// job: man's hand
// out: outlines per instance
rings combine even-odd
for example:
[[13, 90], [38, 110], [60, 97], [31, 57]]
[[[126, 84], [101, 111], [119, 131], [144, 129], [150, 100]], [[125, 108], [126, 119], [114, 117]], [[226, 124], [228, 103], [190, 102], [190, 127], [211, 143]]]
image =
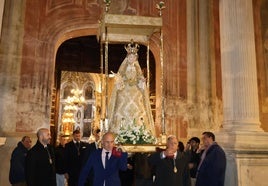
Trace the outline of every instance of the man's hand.
[[174, 155], [176, 151], [170, 149], [167, 149], [163, 152], [164, 154], [167, 158], [174, 158]]
[[64, 175], [67, 180], [69, 179], [69, 177], [68, 173], [65, 173]]

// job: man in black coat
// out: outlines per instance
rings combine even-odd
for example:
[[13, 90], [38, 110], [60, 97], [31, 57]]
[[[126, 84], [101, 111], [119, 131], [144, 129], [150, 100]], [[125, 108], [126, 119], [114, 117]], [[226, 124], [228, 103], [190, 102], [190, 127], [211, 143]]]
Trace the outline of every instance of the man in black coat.
[[202, 154], [200, 162], [198, 167], [196, 179], [196, 186], [224, 186], [225, 175], [226, 165], [226, 157], [225, 153], [221, 147], [215, 142], [215, 135], [211, 132], [204, 132], [202, 138], [203, 144], [205, 148], [204, 152]]
[[191, 159], [189, 163], [190, 172], [191, 182], [191, 186], [195, 186], [196, 180], [196, 176], [197, 170], [200, 160], [201, 154], [203, 154], [199, 151], [200, 139], [197, 137], [192, 137], [187, 144], [187, 147], [189, 147], [191, 151]]
[[82, 142], [81, 139], [81, 135], [80, 130], [74, 130], [73, 133], [73, 140], [69, 142], [65, 145], [65, 150], [66, 170], [66, 176], [68, 180], [68, 186], [77, 186], [78, 182], [79, 175], [82, 167], [83, 163], [85, 163], [85, 153], [87, 152], [88, 144], [89, 143]]
[[26, 186], [25, 167], [25, 159], [28, 151], [31, 147], [32, 142], [30, 137], [28, 136], [24, 136], [21, 141], [17, 144], [17, 146], [13, 151], [11, 156], [10, 165], [9, 180], [12, 185], [21, 185]]
[[67, 143], [68, 138], [65, 136], [60, 136], [59, 138], [59, 142], [60, 142], [58, 146], [56, 146], [55, 151], [55, 160], [56, 174], [56, 178], [57, 186], [65, 186], [66, 179], [65, 178], [65, 170], [66, 170], [65, 166], [66, 164], [64, 154], [65, 148], [64, 148], [66, 143]]
[[154, 178], [153, 185], [156, 186], [161, 186], [165, 185], [172, 186], [190, 186], [190, 180], [188, 164], [190, 159], [190, 153], [188, 152], [180, 152], [178, 149], [178, 141], [176, 137], [174, 136], [169, 136], [167, 139], [167, 147], [164, 151], [160, 152], [157, 152], [153, 154], [149, 157], [149, 162], [154, 168], [155, 180]]
[[56, 182], [55, 161], [54, 150], [52, 146], [49, 144], [51, 139], [50, 130], [46, 128], [42, 128], [38, 130], [37, 135], [38, 139], [36, 143], [33, 147], [33, 148], [28, 151], [26, 158], [26, 175], [27, 185], [30, 186], [56, 186]]

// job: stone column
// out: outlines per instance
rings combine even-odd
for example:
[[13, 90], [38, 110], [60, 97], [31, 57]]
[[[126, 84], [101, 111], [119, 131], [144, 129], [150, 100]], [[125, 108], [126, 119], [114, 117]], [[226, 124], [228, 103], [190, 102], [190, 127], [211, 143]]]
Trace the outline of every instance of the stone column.
[[240, 131], [261, 131], [260, 126], [257, 81], [256, 59], [254, 33], [253, 16], [252, 0], [222, 0], [220, 3], [220, 17], [221, 51], [222, 75], [223, 97], [223, 110], [224, 118], [223, 125], [224, 129], [231, 131], [237, 130]]
[[[195, 102], [196, 98], [196, 58], [197, 60], [196, 53], [196, 48], [195, 48], [197, 40], [196, 33], [197, 28], [196, 19], [196, 0], [187, 0], [187, 100], [192, 103]], [[193, 130], [194, 126], [190, 121], [189, 126], [191, 127], [188, 129]], [[189, 131], [191, 136], [192, 135], [190, 131]]]
[[266, 185], [267, 175], [263, 173], [268, 171], [268, 135], [262, 131], [260, 127], [259, 110], [258, 95], [255, 45], [254, 32], [253, 13], [252, 0], [219, 0], [220, 4], [219, 10], [220, 16], [221, 56], [222, 72], [223, 106], [223, 129], [216, 135], [217, 142], [222, 145], [226, 153], [227, 161], [225, 185], [241, 186], [252, 185]]
[[195, 47], [197, 43], [197, 38], [196, 34], [197, 26], [197, 21], [196, 16], [197, 18], [196, 11], [196, 0], [187, 0], [187, 27], [187, 72], [188, 70], [187, 77], [187, 94], [188, 100], [193, 101], [195, 100], [196, 92], [196, 64], [195, 62], [197, 58], [196, 55], [196, 49]]
[[204, 130], [208, 128], [211, 128], [208, 116], [209, 115], [208, 100], [210, 99], [211, 85], [210, 79], [211, 77], [211, 61], [210, 57], [211, 53], [210, 48], [210, 36], [211, 28], [209, 13], [210, 9], [208, 0], [200, 2], [197, 0], [187, 0], [187, 72], [187, 98], [189, 102], [196, 103], [198, 111], [200, 109], [199, 116], [195, 116], [196, 121], [192, 122], [190, 121], [189, 125], [188, 136], [200, 136], [200, 130]]
[[199, 60], [197, 66], [197, 72], [198, 70], [197, 77], [198, 85], [197, 89], [198, 94], [199, 102], [202, 102], [202, 100], [207, 100], [209, 96], [209, 90], [210, 84], [209, 80], [210, 76], [209, 57], [210, 53], [209, 46], [209, 36], [210, 38], [209, 30], [210, 32], [209, 25], [210, 27], [209, 20], [209, 12], [208, 1], [203, 1], [198, 3], [199, 7], [198, 14], [199, 19], [198, 26], [199, 24], [198, 33], [199, 45], [198, 50], [198, 54]]

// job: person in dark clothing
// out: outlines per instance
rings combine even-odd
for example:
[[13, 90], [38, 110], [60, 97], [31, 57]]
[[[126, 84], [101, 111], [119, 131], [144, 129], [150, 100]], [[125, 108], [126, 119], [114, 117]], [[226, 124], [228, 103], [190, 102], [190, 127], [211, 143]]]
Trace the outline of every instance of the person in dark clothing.
[[196, 182], [196, 186], [224, 186], [225, 175], [226, 165], [226, 157], [225, 153], [221, 147], [215, 142], [215, 135], [211, 132], [204, 132], [202, 138], [203, 143], [205, 148], [203, 153], [202, 154], [200, 162], [197, 171]]
[[184, 152], [180, 152], [178, 149], [178, 141], [176, 137], [174, 136], [169, 136], [167, 139], [167, 147], [164, 151], [160, 152], [157, 152], [153, 154], [149, 157], [149, 162], [152, 167], [153, 165], [155, 177], [153, 184], [155, 186], [161, 186], [165, 185], [172, 186], [190, 186], [190, 180], [188, 164], [190, 159], [190, 152], [188, 151]]
[[20, 142], [18, 142], [17, 146], [13, 151], [11, 157], [10, 163], [9, 180], [12, 185], [13, 186], [26, 186], [25, 169], [25, 159], [28, 151], [31, 147], [32, 142], [30, 137], [28, 136], [24, 136]]
[[[152, 178], [153, 178], [154, 169], [150, 165], [148, 161], [148, 157], [150, 156], [150, 153], [135, 153], [134, 158], [134, 168], [135, 186], [152, 186], [153, 182]], [[159, 151], [161, 150], [159, 149], [158, 149]]]
[[65, 170], [66, 170], [65, 166], [66, 162], [65, 164], [64, 149], [64, 147], [67, 141], [67, 138], [61, 135], [59, 139], [60, 143], [55, 149], [55, 158], [56, 176], [57, 186], [65, 186]]
[[200, 160], [201, 154], [199, 151], [199, 149], [200, 139], [197, 137], [192, 137], [189, 141], [187, 145], [188, 145], [191, 151], [191, 159], [189, 163], [190, 174], [191, 180], [191, 186], [195, 186], [196, 178], [197, 168], [199, 164]]
[[28, 151], [26, 158], [26, 167], [25, 171], [26, 175], [27, 186], [56, 186], [56, 181], [55, 162], [55, 158], [54, 151], [53, 147], [49, 144], [51, 139], [50, 130], [46, 128], [42, 128], [38, 130], [37, 135], [38, 139], [36, 143], [33, 147], [33, 148]]
[[115, 141], [115, 136], [112, 132], [108, 132], [103, 135], [102, 140], [102, 148], [100, 148], [94, 151], [90, 156], [86, 164], [83, 168], [80, 174], [78, 185], [79, 186], [84, 186], [86, 180], [89, 172], [93, 169], [94, 173], [94, 177], [93, 184], [95, 186], [121, 186], [121, 184], [119, 176], [119, 170], [126, 170], [127, 168], [127, 158], [128, 154], [125, 152], [123, 152], [121, 148], [116, 148], [115, 146], [114, 139]]
[[[99, 148], [100, 137], [101, 133], [100, 128], [99, 130], [98, 128], [93, 131], [94, 141], [88, 145], [88, 147], [84, 156], [84, 161], [83, 159], [82, 165], [85, 165], [88, 160], [88, 159], [93, 152]], [[93, 168], [89, 173], [86, 181], [85, 186], [93, 186], [94, 175]]]
[[85, 155], [87, 151], [88, 145], [88, 143], [84, 142], [81, 141], [81, 135], [80, 130], [77, 130], [73, 131], [73, 139], [65, 145], [65, 151], [66, 169], [66, 175], [68, 182], [68, 186], [77, 186], [78, 182], [79, 174], [80, 172], [85, 159]]
[[129, 156], [127, 159], [127, 171], [126, 169], [125, 171], [119, 170], [119, 175], [121, 182], [121, 186], [133, 186], [134, 182], [134, 160], [132, 156]]
[[185, 148], [184, 144], [182, 143], [184, 142], [179, 141], [178, 144], [178, 150], [181, 152], [183, 152]]

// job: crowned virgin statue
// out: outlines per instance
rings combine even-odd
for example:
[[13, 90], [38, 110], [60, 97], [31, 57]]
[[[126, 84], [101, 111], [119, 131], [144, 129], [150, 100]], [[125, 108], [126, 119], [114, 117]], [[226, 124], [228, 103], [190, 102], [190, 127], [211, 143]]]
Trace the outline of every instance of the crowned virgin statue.
[[146, 81], [141, 70], [138, 60], [138, 55], [139, 45], [131, 43], [124, 46], [127, 52], [127, 55], [120, 66], [118, 71], [115, 75], [115, 82], [108, 107], [108, 112], [109, 130], [115, 133], [119, 133], [121, 127], [127, 125], [133, 126], [144, 125], [145, 130], [149, 131], [153, 135], [155, 135], [155, 131], [153, 118], [150, 103], [148, 91], [146, 85]]

